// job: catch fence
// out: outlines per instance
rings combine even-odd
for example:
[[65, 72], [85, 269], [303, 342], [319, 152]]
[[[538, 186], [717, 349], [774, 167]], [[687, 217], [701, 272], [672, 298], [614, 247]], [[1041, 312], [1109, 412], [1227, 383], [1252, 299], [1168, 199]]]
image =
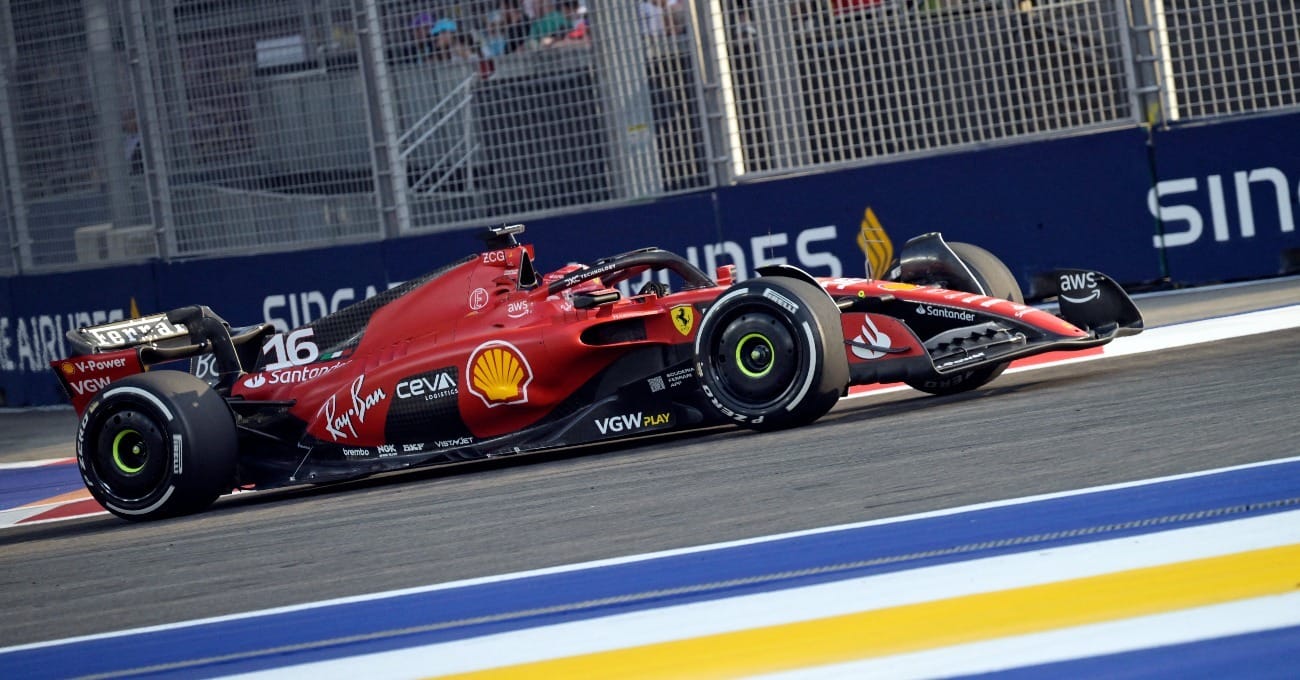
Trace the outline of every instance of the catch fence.
[[153, 258], [175, 259], [273, 251], [378, 239], [628, 204], [739, 182], [1119, 127], [1228, 117], [1300, 107], [1300, 11], [1295, 0], [1222, 3], [1211, 0], [643, 0], [458, 0], [13, 0], [0, 6], [0, 163], [4, 223], [0, 232], [0, 274], [89, 268]]

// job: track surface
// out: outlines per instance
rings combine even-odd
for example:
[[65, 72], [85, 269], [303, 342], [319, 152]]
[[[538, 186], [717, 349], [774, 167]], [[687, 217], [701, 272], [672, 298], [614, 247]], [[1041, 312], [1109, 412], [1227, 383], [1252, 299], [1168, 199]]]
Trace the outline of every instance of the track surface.
[[[10, 645], [604, 558], [764, 535], [1297, 455], [1292, 432], [1300, 364], [1300, 331], [1286, 331], [1239, 340], [1005, 376], [976, 394], [939, 399], [906, 392], [843, 401], [830, 415], [809, 429], [761, 435], [732, 431], [565, 456], [534, 457], [511, 463], [397, 475], [332, 488], [251, 494], [225, 499], [207, 514], [156, 524], [133, 525], [108, 516], [10, 529], [0, 534], [0, 643]], [[1300, 302], [1300, 283], [1291, 281], [1140, 301], [1151, 325]], [[67, 456], [74, 425], [70, 412], [4, 414], [0, 458], [6, 461]]]

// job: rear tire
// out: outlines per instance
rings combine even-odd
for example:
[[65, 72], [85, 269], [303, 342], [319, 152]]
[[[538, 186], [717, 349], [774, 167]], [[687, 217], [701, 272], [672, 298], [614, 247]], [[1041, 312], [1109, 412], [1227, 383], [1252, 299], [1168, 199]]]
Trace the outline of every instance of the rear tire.
[[[984, 289], [983, 294], [1023, 304], [1024, 297], [1016, 278], [1000, 259], [985, 249], [968, 243], [955, 242], [948, 244], [952, 250], [966, 265]], [[972, 390], [984, 385], [1001, 375], [1010, 362], [984, 366], [946, 375], [935, 375], [922, 379], [908, 381], [907, 384], [915, 389], [935, 395], [948, 395]], [[966, 290], [971, 293], [981, 293], [977, 290]]]
[[77, 440], [77, 457], [83, 480], [93, 497], [111, 513], [129, 520], [154, 520], [203, 510], [233, 487], [238, 447], [234, 417], [222, 398], [199, 378], [177, 371], [164, 370], [131, 376], [111, 384], [88, 405], [79, 425]]
[[831, 409], [843, 392], [849, 381], [848, 365], [843, 348], [839, 309], [821, 287], [787, 277], [765, 277], [736, 284], [720, 297], [703, 317], [696, 339], [696, 363], [705, 397], [719, 414], [744, 427], [760, 430], [774, 430], [810, 424]]

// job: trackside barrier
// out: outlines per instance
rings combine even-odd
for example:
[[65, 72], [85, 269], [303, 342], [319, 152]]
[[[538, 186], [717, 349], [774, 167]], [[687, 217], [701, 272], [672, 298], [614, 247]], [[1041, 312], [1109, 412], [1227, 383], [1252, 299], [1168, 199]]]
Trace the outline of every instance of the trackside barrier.
[[[719, 188], [637, 205], [531, 221], [526, 239], [536, 244], [542, 270], [653, 244], [681, 253], [710, 272], [718, 264], [735, 264], [742, 277], [764, 264], [788, 261], [819, 275], [864, 276], [863, 256], [854, 241], [869, 207], [896, 241], [937, 229], [952, 239], [980, 244], [1002, 257], [1028, 291], [1035, 275], [1063, 265], [1096, 268], [1127, 284], [1169, 279], [1181, 285], [1264, 277], [1295, 267], [1300, 247], [1300, 134], [1300, 112], [1208, 125], [1175, 126], [1148, 134], [1134, 128]], [[47, 367], [50, 359], [67, 356], [63, 335], [69, 328], [196, 303], [207, 304], [234, 325], [271, 322], [287, 330], [480, 248], [467, 230], [320, 249], [219, 259], [149, 263], [103, 269], [0, 279], [0, 384], [5, 406], [60, 404], [64, 400]]]

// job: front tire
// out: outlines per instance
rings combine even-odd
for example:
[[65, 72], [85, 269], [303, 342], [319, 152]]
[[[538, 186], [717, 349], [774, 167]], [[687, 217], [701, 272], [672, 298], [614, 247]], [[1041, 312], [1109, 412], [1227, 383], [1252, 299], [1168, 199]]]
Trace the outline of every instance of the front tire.
[[93, 497], [111, 513], [129, 520], [151, 520], [191, 513], [204, 509], [233, 487], [238, 446], [234, 418], [224, 400], [203, 381], [183, 372], [165, 370], [131, 376], [112, 383], [90, 403], [80, 422], [77, 439], [77, 457], [83, 480]]
[[[983, 290], [965, 290], [964, 292], [979, 293], [1020, 303], [1024, 302], [1023, 294], [1015, 277], [1000, 259], [985, 249], [968, 243], [954, 242], [947, 245], [968, 267]], [[986, 384], [1001, 375], [1011, 362], [983, 366], [947, 375], [934, 375], [926, 378], [907, 381], [908, 385], [918, 390], [940, 396], [970, 391]]]
[[695, 348], [697, 368], [705, 398], [720, 415], [750, 429], [773, 430], [810, 424], [830, 410], [842, 394], [849, 381], [848, 365], [842, 345], [839, 309], [823, 289], [806, 282], [786, 277], [766, 277], [738, 283], [718, 298], [702, 319]]

